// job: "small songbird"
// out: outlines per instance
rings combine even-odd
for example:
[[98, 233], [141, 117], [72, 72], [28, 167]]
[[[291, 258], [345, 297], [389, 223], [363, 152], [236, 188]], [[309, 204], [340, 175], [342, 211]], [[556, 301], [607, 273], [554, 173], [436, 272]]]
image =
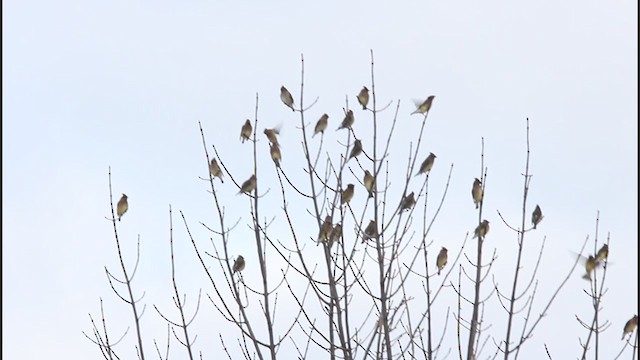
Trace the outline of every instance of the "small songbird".
[[489, 221], [487, 220], [483, 220], [476, 228], [474, 231], [474, 238], [478, 237], [484, 240], [485, 237], [489, 230]]
[[411, 192], [410, 194], [403, 198], [403, 199], [401, 203], [400, 211], [402, 211], [410, 209], [415, 205], [416, 201], [414, 197], [414, 192]]
[[353, 112], [352, 110], [348, 110], [340, 126], [336, 131], [341, 129], [346, 128], [351, 129], [352, 126], [354, 122], [354, 117]]
[[591, 280], [591, 274], [598, 264], [595, 257], [591, 255], [590, 254], [585, 263], [585, 267], [586, 273], [581, 277], [586, 280]]
[[117, 211], [118, 221], [120, 221], [122, 216], [127, 212], [128, 208], [128, 199], [127, 195], [123, 193], [117, 204]]
[[334, 242], [338, 241], [342, 235], [342, 227], [340, 223], [337, 223], [333, 228], [329, 236], [329, 240], [327, 245], [330, 249], [331, 248]]
[[442, 269], [447, 264], [448, 256], [447, 250], [444, 246], [442, 248], [437, 256], [436, 263], [438, 271], [439, 276]]
[[363, 180], [364, 185], [367, 190], [369, 194], [369, 198], [371, 198], [374, 196], [373, 193], [375, 186], [375, 180], [373, 175], [367, 170], [365, 170], [365, 172]]
[[353, 158], [361, 154], [363, 150], [361, 142], [359, 139], [356, 139], [353, 146], [352, 150], [351, 150], [349, 158], [348, 157], [347, 162], [352, 158]]
[[427, 158], [423, 161], [418, 172], [415, 176], [422, 175], [420, 174], [430, 173], [431, 170], [433, 166], [436, 156], [436, 155], [431, 152], [430, 153]]
[[425, 100], [421, 103], [419, 105], [416, 101], [417, 108], [413, 113], [412, 111], [411, 115], [418, 113], [422, 114], [427, 113], [430, 109], [432, 105], [435, 96], [431, 95]]
[[279, 146], [277, 136], [280, 132], [280, 126], [271, 129], [265, 128], [263, 132], [266, 136], [271, 144], [276, 144], [274, 145]]
[[369, 102], [369, 97], [368, 88], [365, 86], [359, 93], [357, 96], [358, 102], [363, 106], [363, 110], [366, 110], [368, 102]]
[[277, 167], [280, 167], [281, 156], [281, 152], [277, 144], [272, 143], [270, 146], [270, 151], [271, 157]]
[[534, 229], [536, 229], [537, 225], [540, 223], [543, 218], [543, 216], [540, 208], [539, 205], [536, 205], [536, 207], [533, 212], [532, 215], [533, 230]]
[[341, 194], [341, 204], [343, 204], [347, 203], [353, 198], [354, 192], [354, 184], [348, 184], [346, 189], [343, 190]]
[[215, 158], [213, 158], [210, 163], [209, 168], [209, 170], [212, 176], [220, 178], [220, 179], [223, 184], [223, 175], [222, 171], [217, 162]]
[[482, 202], [483, 198], [483, 192], [482, 185], [481, 181], [477, 178], [475, 178], [472, 187], [472, 197], [477, 210], [479, 208], [479, 204]]
[[239, 255], [236, 259], [232, 267], [232, 269], [233, 273], [240, 272], [245, 269], [245, 260], [243, 256], [241, 255]]
[[247, 193], [247, 194], [253, 191], [256, 187], [256, 179], [257, 181], [255, 174], [243, 183], [239, 192], [237, 193], [239, 194], [243, 193]]
[[316, 243], [319, 243], [328, 239], [331, 233], [332, 229], [332, 219], [330, 215], [327, 215], [324, 220], [324, 221], [321, 225], [318, 238]]
[[603, 244], [603, 245], [598, 251], [596, 254], [595, 259], [596, 257], [596, 262], [601, 262], [607, 259], [608, 257], [609, 249], [607, 244]]
[[377, 237], [378, 235], [377, 226], [375, 221], [374, 220], [370, 220], [369, 224], [367, 226], [364, 231], [363, 243], [366, 240]]
[[251, 136], [252, 132], [252, 128], [251, 121], [247, 119], [241, 129], [241, 134], [240, 138], [243, 144], [245, 140], [249, 140]]
[[283, 103], [288, 107], [292, 109], [292, 111], [295, 111], [294, 106], [293, 108], [294, 101], [292, 96], [290, 92], [283, 86], [282, 86], [280, 90], [280, 98]]
[[317, 122], [314, 129], [314, 133], [313, 138], [318, 133], [324, 133], [327, 127], [328, 123], [328, 118], [329, 118], [328, 114], [324, 113]]
[[637, 325], [638, 317], [637, 315], [634, 315], [631, 319], [626, 322], [624, 326], [622, 339], [624, 339], [626, 335], [632, 333], [635, 329]]

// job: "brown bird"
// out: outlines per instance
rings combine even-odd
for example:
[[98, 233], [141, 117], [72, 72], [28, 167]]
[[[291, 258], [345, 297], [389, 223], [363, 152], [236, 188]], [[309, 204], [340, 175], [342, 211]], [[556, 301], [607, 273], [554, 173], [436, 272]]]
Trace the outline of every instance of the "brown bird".
[[293, 98], [290, 92], [283, 86], [282, 86], [280, 90], [280, 98], [283, 103], [288, 107], [292, 109], [292, 111], [295, 111], [294, 106], [293, 108], [294, 102]]
[[352, 126], [354, 122], [354, 117], [353, 112], [352, 110], [348, 110], [340, 126], [336, 131], [341, 129], [346, 128], [351, 129]]
[[324, 221], [321, 225], [319, 235], [317, 240], [317, 244], [328, 239], [331, 233], [332, 229], [332, 219], [330, 215], [327, 215], [324, 220]]
[[368, 102], [369, 102], [369, 95], [367, 87], [365, 86], [359, 93], [357, 96], [358, 102], [363, 106], [363, 110], [366, 110]]
[[431, 170], [433, 166], [436, 156], [436, 155], [431, 152], [430, 153], [427, 157], [422, 163], [418, 172], [415, 176], [417, 176], [426, 173], [430, 173]]
[[263, 132], [266, 136], [271, 144], [276, 144], [274, 145], [279, 146], [277, 136], [280, 132], [280, 126], [271, 129], [265, 128]]
[[364, 236], [362, 242], [369, 239], [377, 237], [378, 235], [376, 222], [374, 220], [370, 220], [369, 225], [365, 228], [364, 232]]
[[419, 105], [416, 101], [417, 108], [413, 113], [412, 111], [411, 115], [418, 113], [422, 114], [427, 113], [430, 109], [432, 105], [435, 96], [431, 95], [425, 100], [421, 103]]
[[536, 205], [536, 207], [533, 212], [532, 215], [533, 230], [534, 229], [536, 229], [537, 225], [540, 223], [543, 218], [543, 216], [540, 208], [539, 205]]
[[477, 210], [479, 208], [479, 204], [482, 202], [483, 198], [483, 192], [482, 185], [481, 181], [477, 178], [475, 178], [472, 187], [472, 197]]
[[270, 151], [271, 157], [277, 167], [280, 167], [281, 156], [281, 152], [277, 144], [272, 143], [270, 146]]
[[324, 133], [327, 127], [328, 123], [328, 118], [329, 118], [328, 114], [324, 113], [317, 122], [314, 129], [314, 133], [313, 138], [318, 133]]
[[209, 168], [209, 170], [212, 176], [220, 178], [220, 179], [223, 184], [223, 175], [222, 171], [217, 162], [215, 158], [213, 158], [210, 163]]
[[122, 216], [127, 212], [128, 208], [128, 199], [127, 195], [123, 193], [117, 204], [117, 208], [116, 210], [118, 218], [118, 221], [120, 221]]
[[441, 271], [447, 263], [448, 257], [447, 249], [443, 246], [442, 248], [437, 256], [436, 263], [438, 271], [439, 276]]
[[476, 228], [474, 231], [474, 238], [478, 237], [484, 240], [485, 237], [489, 230], [489, 221], [485, 220], [483, 220]]
[[603, 245], [598, 251], [595, 256], [596, 262], [600, 263], [608, 258], [609, 249], [607, 244], [603, 244]]
[[247, 119], [241, 129], [241, 134], [240, 138], [243, 144], [245, 140], [249, 140], [251, 136], [252, 132], [252, 128], [251, 121]]
[[403, 198], [403, 199], [401, 203], [400, 211], [402, 211], [410, 209], [415, 205], [416, 201], [414, 197], [414, 192], [411, 192], [410, 194]]
[[369, 194], [369, 198], [370, 198], [374, 197], [373, 192], [375, 188], [375, 180], [373, 175], [367, 170], [365, 170], [365, 172], [363, 180], [364, 185], [367, 190]]
[[591, 255], [590, 254], [585, 263], [585, 267], [586, 273], [581, 277], [586, 280], [591, 280], [591, 274], [598, 264], [594, 256]]
[[232, 269], [233, 273], [240, 272], [245, 269], [245, 260], [243, 256], [241, 255], [239, 255], [236, 259], [232, 267]]
[[631, 319], [626, 322], [623, 330], [623, 334], [622, 339], [624, 339], [626, 335], [632, 333], [635, 329], [637, 325], [638, 317], [637, 315], [634, 315]]
[[349, 202], [352, 198], [354, 194], [354, 184], [348, 184], [346, 189], [343, 190], [341, 194], [341, 204], [344, 204]]
[[240, 190], [237, 194], [245, 193], [249, 194], [251, 192], [256, 188], [257, 183], [255, 174], [243, 183]]
[[342, 234], [342, 227], [340, 223], [337, 223], [333, 228], [329, 236], [329, 240], [327, 245], [330, 249], [332, 247], [333, 243], [339, 240]]
[[349, 158], [348, 157], [347, 162], [352, 158], [353, 158], [361, 154], [363, 150], [361, 142], [359, 139], [356, 139], [353, 146], [352, 150], [351, 150]]

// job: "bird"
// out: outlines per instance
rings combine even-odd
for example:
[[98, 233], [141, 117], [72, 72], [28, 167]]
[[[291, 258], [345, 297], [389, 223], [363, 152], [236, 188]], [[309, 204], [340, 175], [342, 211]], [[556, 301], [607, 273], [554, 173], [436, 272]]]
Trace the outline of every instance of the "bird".
[[436, 263], [438, 271], [439, 276], [442, 269], [447, 264], [448, 256], [447, 249], [444, 247], [442, 247], [438, 255], [437, 256]]
[[329, 118], [328, 114], [324, 113], [317, 122], [314, 129], [314, 133], [312, 137], [314, 137], [318, 133], [324, 133], [325, 129], [327, 128], [328, 122], [328, 118]]
[[607, 244], [603, 244], [603, 245], [598, 251], [595, 256], [596, 262], [601, 262], [607, 259], [608, 257], [609, 249]]
[[245, 193], [249, 193], [253, 191], [256, 187], [256, 175], [254, 174], [247, 180], [243, 183], [240, 190], [237, 194]]
[[364, 86], [357, 96], [358, 102], [363, 106], [363, 110], [366, 110], [368, 102], [369, 102], [369, 97], [368, 88], [365, 86]]
[[280, 132], [280, 128], [279, 126], [274, 128], [268, 129], [270, 128], [265, 128], [263, 132], [266, 136], [271, 144], [276, 144], [274, 145], [279, 146], [277, 136]]
[[240, 272], [245, 269], [245, 260], [243, 256], [241, 255], [239, 255], [234, 262], [232, 269], [233, 273]]
[[432, 168], [436, 157], [437, 157], [434, 153], [430, 152], [430, 153], [427, 157], [422, 163], [418, 172], [415, 176], [417, 176], [426, 173], [430, 173], [430, 172]]
[[363, 181], [364, 185], [367, 190], [369, 194], [369, 198], [371, 198], [374, 196], [373, 193], [375, 186], [375, 180], [373, 175], [367, 170], [365, 170]]
[[277, 167], [280, 167], [281, 156], [281, 152], [277, 144], [273, 143], [271, 143], [270, 147], [270, 151], [271, 157]]
[[213, 158], [210, 163], [209, 168], [210, 173], [212, 176], [220, 178], [220, 179], [223, 184], [223, 175], [222, 171], [217, 162], [215, 158]]
[[349, 202], [352, 198], [354, 194], [354, 184], [348, 184], [346, 189], [343, 190], [341, 194], [341, 205]]
[[635, 329], [637, 325], [638, 317], [637, 315], [634, 315], [631, 319], [626, 322], [623, 329], [623, 334], [622, 339], [624, 339], [627, 334], [632, 333]]
[[413, 113], [412, 111], [411, 115], [418, 113], [422, 114], [427, 113], [430, 109], [432, 105], [433, 101], [435, 97], [436, 96], [432, 95], [425, 100], [421, 103], [419, 105], [416, 101], [417, 108]]
[[295, 111], [294, 106], [293, 108], [294, 101], [292, 96], [290, 92], [283, 86], [281, 86], [280, 93], [280, 98], [283, 103], [288, 107], [292, 109], [292, 111]]
[[478, 237], [484, 240], [484, 238], [488, 232], [489, 230], [489, 221], [487, 220], [483, 220], [476, 228], [474, 231], [474, 238]]
[[376, 222], [374, 220], [370, 220], [369, 224], [367, 226], [364, 231], [363, 243], [366, 240], [379, 236], [378, 235]]
[[117, 204], [117, 211], [118, 221], [120, 221], [122, 216], [127, 212], [128, 208], [128, 199], [127, 195], [123, 193]]
[[581, 277], [586, 280], [591, 280], [591, 274], [598, 264], [594, 256], [591, 255], [590, 254], [585, 263], [585, 267], [586, 273]]
[[414, 192], [411, 192], [410, 194], [404, 197], [401, 203], [400, 211], [402, 211], [410, 209], [415, 205], [416, 201], [414, 197]]
[[477, 210], [479, 208], [479, 204], [482, 202], [483, 198], [483, 192], [482, 185], [481, 181], [477, 178], [475, 178], [472, 187], [472, 197]]
[[353, 147], [347, 160], [347, 162], [352, 158], [353, 158], [361, 154], [363, 150], [361, 142], [359, 139], [356, 139], [354, 143]]
[[346, 113], [345, 117], [342, 122], [340, 126], [336, 131], [341, 129], [346, 128], [351, 129], [352, 126], [354, 122], [354, 117], [353, 112], [352, 110], [348, 110]]
[[327, 215], [321, 225], [319, 235], [317, 240], [317, 244], [329, 238], [330, 235], [332, 230], [332, 220], [331, 215]]
[[241, 129], [240, 140], [241, 138], [242, 143], [246, 142], [244, 141], [250, 139], [252, 133], [252, 129], [251, 120], [247, 119]]
[[333, 228], [329, 236], [329, 240], [327, 245], [330, 249], [331, 248], [334, 242], [338, 241], [342, 234], [342, 227], [340, 223], [337, 223]]
[[540, 223], [543, 218], [543, 216], [540, 208], [539, 205], [536, 205], [536, 207], [533, 212], [532, 215], [533, 230], [534, 229], [536, 229], [537, 225]]

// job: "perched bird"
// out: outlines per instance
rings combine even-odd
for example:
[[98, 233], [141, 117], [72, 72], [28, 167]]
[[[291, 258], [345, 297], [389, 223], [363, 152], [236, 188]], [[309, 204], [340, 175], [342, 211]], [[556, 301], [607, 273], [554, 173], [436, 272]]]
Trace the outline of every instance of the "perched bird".
[[117, 210], [118, 221], [120, 221], [122, 216], [127, 212], [128, 208], [128, 203], [127, 199], [128, 199], [127, 195], [123, 193], [117, 204]]
[[270, 146], [270, 151], [271, 157], [277, 167], [280, 167], [281, 156], [281, 152], [277, 144], [272, 143]]
[[431, 95], [425, 100], [421, 103], [419, 105], [416, 101], [417, 108], [413, 113], [412, 111], [411, 115], [418, 113], [422, 114], [427, 113], [430, 109], [432, 105], [435, 96]]
[[247, 119], [241, 129], [241, 134], [240, 138], [242, 142], [243, 144], [245, 140], [249, 140], [251, 136], [252, 132], [252, 128], [251, 121]]
[[479, 204], [482, 202], [483, 198], [483, 192], [482, 185], [481, 181], [477, 178], [475, 178], [472, 187], [472, 197], [477, 210], [479, 208]]
[[233, 273], [240, 272], [245, 268], [245, 260], [243, 256], [241, 255], [239, 255], [236, 259], [233, 265], [232, 269]]
[[354, 117], [353, 112], [352, 110], [348, 110], [340, 126], [336, 131], [341, 129], [346, 128], [351, 129], [352, 126], [354, 122]]
[[444, 246], [442, 248], [437, 256], [436, 263], [438, 270], [438, 274], [439, 276], [442, 269], [447, 264], [448, 256], [447, 250]]
[[543, 216], [540, 208], [539, 205], [536, 205], [536, 207], [533, 212], [532, 215], [533, 230], [534, 229], [536, 229], [537, 225], [540, 223], [543, 218]]
[[349, 202], [352, 198], [354, 194], [354, 184], [348, 184], [346, 189], [343, 190], [341, 194], [341, 204], [344, 204]]
[[328, 114], [324, 113], [317, 122], [314, 129], [314, 133], [313, 138], [318, 133], [324, 133], [325, 129], [327, 128], [328, 122], [328, 118], [329, 118]]
[[374, 220], [370, 220], [369, 224], [367, 226], [364, 231], [363, 243], [366, 240], [377, 237], [378, 235], [376, 222]]
[[602, 261], [607, 259], [608, 257], [609, 249], [607, 244], [603, 244], [603, 245], [598, 251], [596, 254], [595, 259], [596, 257], [596, 262], [602, 262]]
[[363, 106], [363, 110], [366, 110], [368, 102], [369, 102], [369, 97], [368, 88], [365, 86], [359, 93], [357, 96], [358, 102]]
[[591, 255], [590, 254], [585, 263], [585, 267], [586, 273], [581, 277], [586, 280], [591, 280], [591, 274], [598, 264], [594, 256]]
[[431, 152], [430, 153], [427, 157], [422, 163], [418, 172], [415, 176], [417, 176], [426, 173], [430, 173], [431, 170], [433, 166], [436, 156], [436, 155]]
[[351, 150], [349, 158], [346, 160], [348, 161], [352, 158], [353, 158], [361, 154], [363, 150], [361, 142], [359, 139], [356, 139], [353, 146], [352, 150]]
[[317, 240], [317, 244], [328, 239], [331, 233], [332, 229], [332, 219], [330, 215], [327, 215], [324, 220], [324, 221], [321, 225], [319, 235]]
[[363, 180], [364, 185], [367, 190], [369, 194], [369, 198], [371, 198], [374, 196], [373, 193], [375, 186], [375, 180], [373, 175], [367, 170], [365, 170], [365, 172]]
[[637, 325], [638, 317], [637, 315], [634, 315], [631, 319], [626, 322], [623, 330], [623, 334], [622, 339], [624, 339], [626, 335], [632, 333], [635, 329]]
[[485, 220], [483, 220], [476, 228], [474, 231], [474, 238], [478, 237], [484, 240], [484, 238], [488, 232], [489, 230], [489, 221]]
[[410, 209], [415, 205], [416, 201], [414, 197], [414, 192], [411, 192], [410, 194], [404, 197], [401, 203], [400, 211], [402, 211]]
[[247, 193], [247, 194], [253, 191], [256, 187], [256, 179], [257, 181], [255, 174], [243, 183], [239, 192], [237, 193], [239, 194], [243, 193]]
[[327, 245], [330, 249], [331, 248], [334, 242], [338, 241], [342, 235], [342, 227], [340, 223], [337, 223], [333, 228], [329, 236], [329, 240]]
[[288, 107], [292, 109], [292, 111], [295, 111], [294, 106], [293, 108], [294, 101], [292, 96], [290, 92], [283, 86], [282, 86], [280, 90], [280, 98], [283, 103]]
[[217, 162], [215, 158], [213, 158], [210, 163], [209, 168], [209, 170], [212, 176], [220, 178], [220, 179], [223, 184], [223, 175], [222, 171]]
[[279, 127], [271, 128], [272, 129], [265, 128], [263, 132], [266, 136], [271, 144], [276, 144], [274, 145], [279, 146], [277, 136], [280, 132], [280, 127], [278, 126]]

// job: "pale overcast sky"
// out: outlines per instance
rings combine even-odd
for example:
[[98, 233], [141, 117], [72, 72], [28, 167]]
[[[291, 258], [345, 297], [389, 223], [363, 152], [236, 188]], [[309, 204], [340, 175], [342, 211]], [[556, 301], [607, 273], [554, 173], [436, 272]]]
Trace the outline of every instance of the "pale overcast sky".
[[[532, 178], [529, 207], [540, 204], [546, 216], [537, 231], [529, 236], [532, 250], [547, 238], [534, 314], [539, 312], [588, 234], [593, 239], [596, 214], [600, 211], [600, 241], [611, 233], [611, 253], [601, 317], [612, 324], [601, 336], [601, 358], [610, 359], [621, 350], [622, 326], [638, 309], [637, 139], [637, 1], [358, 1], [351, 2], [235, 1], [3, 1], [3, 325], [2, 352], [5, 359], [100, 359], [99, 350], [81, 334], [91, 330], [88, 314], [99, 317], [99, 298], [103, 298], [112, 336], [116, 338], [131, 324], [129, 308], [114, 295], [105, 276], [104, 266], [119, 273], [109, 207], [108, 168], [112, 166], [114, 195], [129, 194], [130, 209], [118, 226], [128, 263], [134, 263], [136, 236], [141, 236], [142, 252], [135, 288], [147, 306], [142, 320], [147, 358], [156, 358], [152, 338], [164, 345], [167, 327], [152, 307], [153, 303], [173, 315], [168, 255], [168, 207], [172, 204], [180, 280], [192, 306], [199, 288], [210, 291], [176, 210], [182, 210], [204, 247], [208, 236], [198, 222], [218, 223], [207, 188], [203, 151], [197, 122], [202, 121], [209, 145], [214, 143], [239, 182], [251, 175], [250, 152], [239, 144], [238, 133], [245, 118], [253, 118], [256, 92], [260, 97], [260, 130], [282, 123], [283, 170], [305, 182], [299, 138], [299, 118], [279, 102], [279, 89], [283, 84], [299, 97], [301, 53], [305, 59], [307, 103], [320, 98], [308, 115], [311, 123], [323, 112], [330, 113], [330, 129], [337, 127], [346, 95], [352, 105], [361, 86], [370, 84], [370, 49], [374, 51], [378, 104], [401, 100], [392, 156], [404, 172], [409, 141], [414, 141], [420, 122], [411, 99], [436, 94], [421, 152], [438, 154], [430, 189], [441, 195], [450, 163], [455, 164], [448, 197], [430, 237], [435, 245], [457, 249], [478, 220], [470, 196], [471, 181], [479, 175], [480, 139], [484, 137], [488, 179], [484, 214], [493, 223], [488, 248], [499, 252], [494, 273], [499, 284], [509, 284], [516, 241], [497, 216], [496, 209], [518, 223], [525, 154], [525, 118], [530, 118]], [[555, 359], [578, 358], [585, 333], [574, 317], [590, 318], [591, 304], [577, 269], [521, 355], [524, 359], [543, 359], [545, 342]], [[208, 359], [218, 358], [221, 348], [217, 333], [223, 333], [236, 358], [240, 357], [234, 338], [239, 334], [204, 299], [192, 332], [200, 334], [195, 347]], [[240, 242], [249, 219], [246, 200], [235, 196], [237, 189], [228, 181], [218, 187], [224, 203], [238, 205], [229, 211], [229, 224], [241, 220], [230, 251], [247, 254], [249, 266], [256, 258], [252, 243]], [[262, 175], [275, 205], [269, 216], [282, 216], [279, 190], [261, 133]], [[507, 318], [494, 297], [487, 305], [484, 323], [499, 342]], [[134, 328], [116, 349], [126, 359], [134, 359]], [[454, 324], [450, 317], [443, 351], [456, 355]], [[356, 107], [356, 128], [366, 136], [369, 115]], [[342, 135], [331, 130], [324, 138], [333, 154], [343, 150], [335, 142]], [[534, 267], [536, 252], [525, 255], [526, 271]], [[279, 355], [284, 359], [295, 356], [289, 342]], [[392, 108], [381, 114], [378, 122], [391, 122]], [[186, 358], [174, 342], [174, 358]]]

